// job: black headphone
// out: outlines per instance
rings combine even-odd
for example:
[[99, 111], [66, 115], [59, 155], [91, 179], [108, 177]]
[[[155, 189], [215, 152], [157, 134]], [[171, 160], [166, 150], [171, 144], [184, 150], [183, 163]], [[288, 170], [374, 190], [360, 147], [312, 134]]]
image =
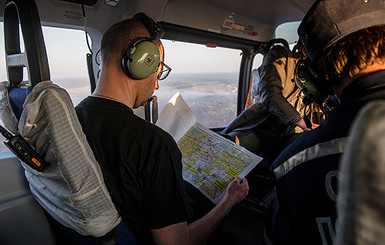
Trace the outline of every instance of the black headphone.
[[121, 61], [123, 69], [126, 75], [133, 79], [141, 80], [146, 78], [150, 76], [157, 71], [160, 65], [162, 59], [161, 54], [157, 46], [156, 47], [156, 42], [162, 38], [164, 33], [163, 29], [160, 26], [144, 13], [138, 13], [131, 19], [135, 19], [141, 21], [149, 32], [152, 38], [140, 37], [136, 39], [131, 42], [123, 56]]
[[312, 102], [315, 102], [322, 108], [326, 98], [333, 93], [331, 86], [321, 79], [316, 70], [312, 64], [310, 60], [305, 58], [306, 59], [300, 59], [297, 63], [295, 69], [294, 75], [294, 79], [297, 85], [302, 91], [306, 98]]

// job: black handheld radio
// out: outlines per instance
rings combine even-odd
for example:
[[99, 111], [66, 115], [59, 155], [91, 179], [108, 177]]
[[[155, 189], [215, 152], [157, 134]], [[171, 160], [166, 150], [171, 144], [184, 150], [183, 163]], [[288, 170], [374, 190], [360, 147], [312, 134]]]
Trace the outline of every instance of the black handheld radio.
[[44, 170], [48, 165], [48, 164], [36, 151], [22, 136], [18, 134], [14, 135], [1, 126], [0, 127], [0, 133], [5, 137], [4, 144], [22, 161], [28, 165], [32, 168], [40, 172]]

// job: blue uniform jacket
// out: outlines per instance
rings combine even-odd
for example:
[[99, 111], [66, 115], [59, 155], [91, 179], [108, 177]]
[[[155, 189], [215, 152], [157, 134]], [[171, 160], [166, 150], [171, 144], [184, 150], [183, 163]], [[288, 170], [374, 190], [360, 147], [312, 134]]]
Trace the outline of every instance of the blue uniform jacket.
[[369, 101], [380, 99], [385, 99], [385, 71], [379, 71], [357, 79], [348, 85], [344, 90], [341, 97], [341, 106], [331, 113], [323, 125], [315, 130], [302, 134], [279, 155], [271, 167], [276, 177], [277, 199], [272, 203], [271, 226], [267, 228], [267, 232], [274, 244], [331, 244], [335, 237], [336, 203], [339, 162], [349, 131], [350, 126], [360, 108]]

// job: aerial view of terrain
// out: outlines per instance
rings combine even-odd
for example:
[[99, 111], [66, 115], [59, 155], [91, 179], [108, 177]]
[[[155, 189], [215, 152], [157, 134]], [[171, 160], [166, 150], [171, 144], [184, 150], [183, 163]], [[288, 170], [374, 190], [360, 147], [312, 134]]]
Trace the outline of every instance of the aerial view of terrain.
[[[192, 74], [185, 74], [171, 73], [168, 78], [159, 82], [159, 89], [154, 94], [158, 97], [159, 109], [159, 114], [169, 100], [176, 92], [180, 92], [183, 98], [191, 109], [195, 113], [198, 122], [207, 127], [223, 127], [228, 125], [236, 116], [237, 90], [238, 78], [236, 73], [232, 73], [222, 74], [218, 73]], [[67, 90], [70, 95], [75, 107], [82, 99], [90, 95], [90, 87], [88, 77], [83, 78], [77, 78], [53, 79], [59, 86]], [[0, 152], [8, 150], [3, 143], [0, 143]]]

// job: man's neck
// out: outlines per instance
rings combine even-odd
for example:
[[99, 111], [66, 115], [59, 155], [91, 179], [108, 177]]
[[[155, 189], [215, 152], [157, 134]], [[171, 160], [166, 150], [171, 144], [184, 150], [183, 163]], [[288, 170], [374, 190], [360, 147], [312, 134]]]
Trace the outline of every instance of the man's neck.
[[351, 78], [349, 77], [343, 80], [343, 81], [339, 87], [340, 88], [334, 88], [335, 91], [338, 97], [340, 97], [342, 92], [346, 86], [356, 79], [366, 75], [372, 73], [382, 70], [385, 70], [385, 63], [379, 62], [374, 62], [373, 64], [369, 65], [364, 69], [359, 72], [355, 77]]
[[133, 108], [134, 103], [135, 99], [132, 86], [129, 82], [125, 80], [127, 78], [124, 76], [114, 75], [114, 73], [109, 73], [109, 75], [101, 75], [99, 81], [95, 90], [92, 96], [108, 99], [122, 103], [129, 107], [129, 108]]
[[361, 74], [361, 76], [371, 73], [376, 72], [381, 70], [385, 70], [385, 63], [374, 62], [376, 63], [373, 63], [375, 64], [369, 65], [359, 73], [359, 77]]

